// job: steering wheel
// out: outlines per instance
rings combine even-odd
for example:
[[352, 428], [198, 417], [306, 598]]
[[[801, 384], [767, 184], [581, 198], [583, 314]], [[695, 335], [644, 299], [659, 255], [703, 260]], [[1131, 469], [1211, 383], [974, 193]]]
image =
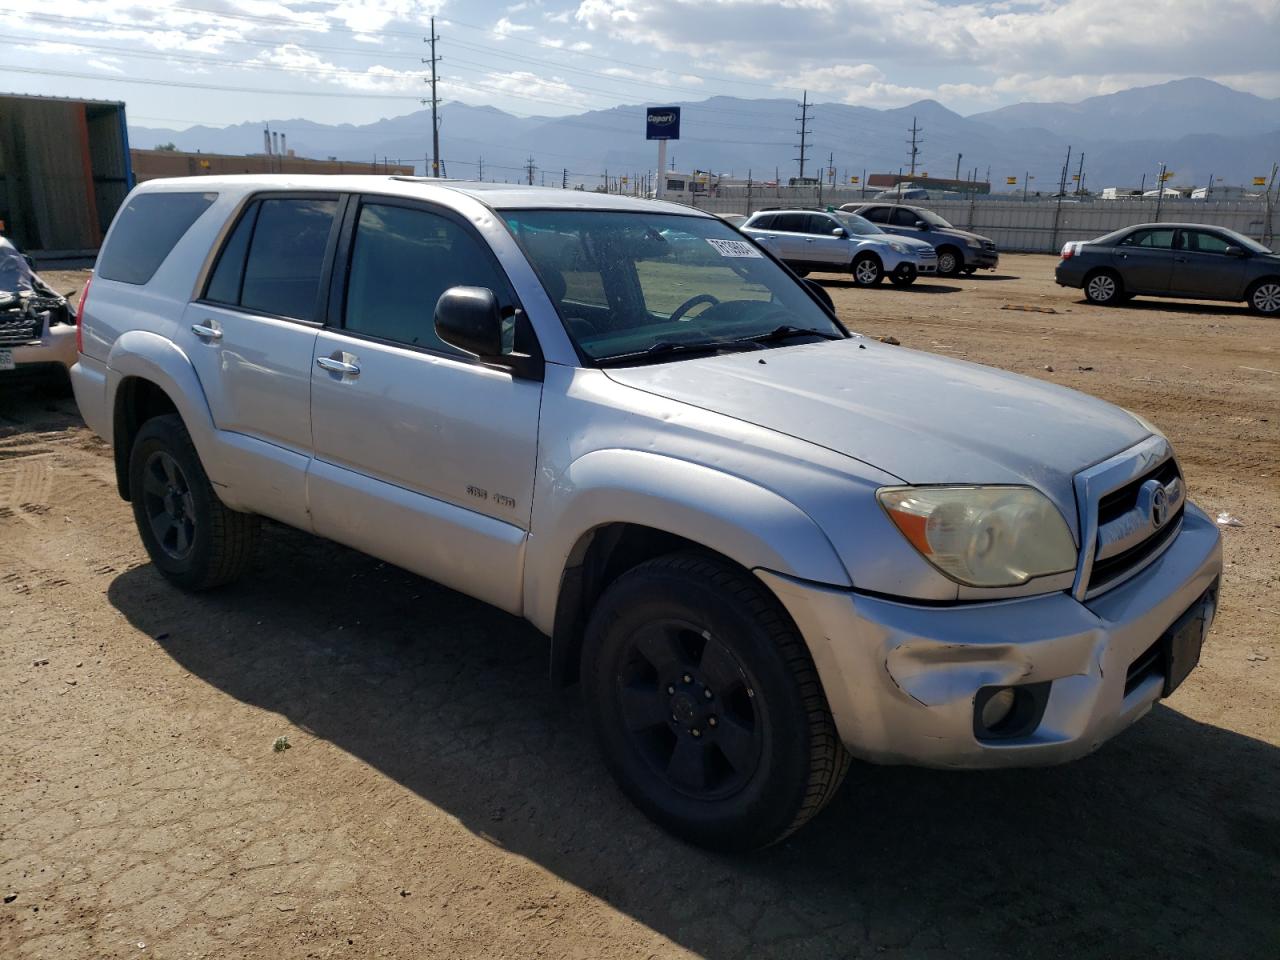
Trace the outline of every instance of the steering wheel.
[[678, 321], [682, 320], [687, 312], [696, 306], [703, 303], [711, 304], [713, 306], [719, 305], [720, 301], [712, 295], [703, 293], [690, 298], [680, 305], [669, 317], [669, 321]]

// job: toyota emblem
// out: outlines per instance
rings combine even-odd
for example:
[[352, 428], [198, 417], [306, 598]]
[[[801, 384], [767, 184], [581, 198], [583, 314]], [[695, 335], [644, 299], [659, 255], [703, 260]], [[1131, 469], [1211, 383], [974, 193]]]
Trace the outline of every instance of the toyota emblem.
[[1161, 485], [1152, 491], [1150, 510], [1150, 516], [1152, 527], [1158, 529], [1163, 526], [1168, 519], [1170, 506], [1168, 491], [1165, 486]]

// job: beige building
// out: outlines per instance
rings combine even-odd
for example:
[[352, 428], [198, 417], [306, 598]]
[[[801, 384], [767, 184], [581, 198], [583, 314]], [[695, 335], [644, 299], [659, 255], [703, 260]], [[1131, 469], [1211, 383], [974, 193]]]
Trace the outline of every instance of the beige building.
[[331, 160], [317, 160], [293, 156], [292, 151], [286, 155], [257, 154], [244, 156], [147, 149], [131, 149], [132, 168], [136, 183], [150, 179], [210, 175], [283, 173], [312, 174], [379, 174], [413, 176], [413, 165]]

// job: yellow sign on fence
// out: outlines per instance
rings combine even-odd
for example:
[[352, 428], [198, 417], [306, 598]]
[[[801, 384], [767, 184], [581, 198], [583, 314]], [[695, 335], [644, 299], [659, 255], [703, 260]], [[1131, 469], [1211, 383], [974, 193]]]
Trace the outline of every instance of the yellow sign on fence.
[[1019, 179], [1015, 176], [1009, 176], [1005, 179], [1008, 185], [1016, 185]]
[[850, 184], [859, 184], [860, 180], [859, 176], [850, 176]]
[[1263, 176], [1254, 176], [1253, 179], [1253, 186], [1267, 186], [1267, 178]]

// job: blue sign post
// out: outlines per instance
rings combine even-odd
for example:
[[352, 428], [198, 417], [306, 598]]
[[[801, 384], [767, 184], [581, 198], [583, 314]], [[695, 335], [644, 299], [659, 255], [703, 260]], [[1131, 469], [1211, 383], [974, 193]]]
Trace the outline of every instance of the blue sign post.
[[658, 140], [658, 166], [656, 186], [656, 197], [661, 200], [665, 194], [667, 141], [678, 140], [680, 136], [680, 127], [681, 107], [649, 107], [646, 112], [646, 140]]

